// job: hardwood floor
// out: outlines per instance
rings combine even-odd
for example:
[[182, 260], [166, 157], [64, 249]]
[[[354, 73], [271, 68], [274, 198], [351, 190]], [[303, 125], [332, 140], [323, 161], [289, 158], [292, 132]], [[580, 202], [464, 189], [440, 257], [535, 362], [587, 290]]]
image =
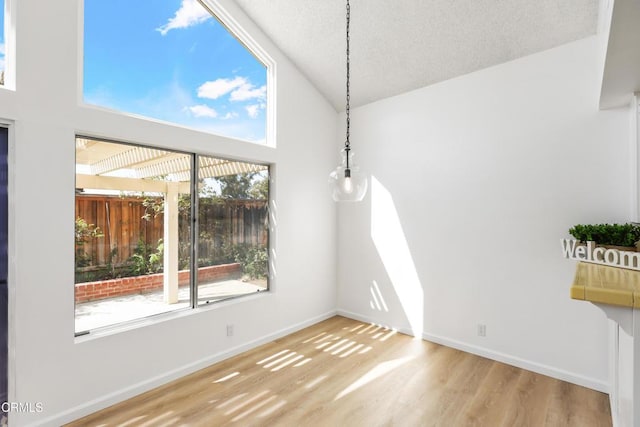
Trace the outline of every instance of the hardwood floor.
[[336, 316], [328, 320], [210, 367], [74, 422], [69, 426], [214, 426], [227, 425], [250, 426], [576, 426], [611, 426], [608, 395], [446, 347], [412, 338], [381, 327]]

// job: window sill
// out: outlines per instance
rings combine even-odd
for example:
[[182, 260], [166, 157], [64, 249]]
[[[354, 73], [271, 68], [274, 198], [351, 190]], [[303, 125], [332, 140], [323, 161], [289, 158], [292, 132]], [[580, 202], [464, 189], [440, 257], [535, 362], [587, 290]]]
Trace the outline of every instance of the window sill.
[[264, 298], [273, 293], [269, 290], [265, 290], [248, 295], [244, 295], [209, 304], [200, 305], [194, 309], [190, 308], [186, 308], [170, 312], [159, 314], [144, 318], [95, 329], [84, 335], [75, 336], [73, 341], [77, 344], [91, 341], [105, 337], [136, 330], [142, 328], [180, 319], [185, 317], [202, 314], [202, 313], [239, 304], [259, 298]]

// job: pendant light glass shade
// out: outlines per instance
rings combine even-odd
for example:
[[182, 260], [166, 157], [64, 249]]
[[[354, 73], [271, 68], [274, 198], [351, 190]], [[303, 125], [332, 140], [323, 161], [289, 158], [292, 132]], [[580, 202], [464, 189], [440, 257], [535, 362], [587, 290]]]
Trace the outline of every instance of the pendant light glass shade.
[[351, 201], [355, 202], [362, 201], [367, 191], [368, 185], [367, 179], [365, 174], [361, 172], [358, 166], [353, 163], [353, 152], [349, 149], [344, 149], [341, 151], [342, 157], [342, 163], [330, 174], [329, 179], [333, 200], [338, 202], [343, 201]]

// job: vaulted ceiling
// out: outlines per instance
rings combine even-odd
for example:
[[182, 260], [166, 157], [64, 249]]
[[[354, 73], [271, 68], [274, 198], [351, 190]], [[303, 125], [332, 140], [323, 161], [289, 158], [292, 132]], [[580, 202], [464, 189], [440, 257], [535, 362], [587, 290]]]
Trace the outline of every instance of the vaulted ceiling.
[[[358, 106], [479, 70], [595, 34], [599, 0], [351, 0], [351, 32], [352, 106]], [[345, 72], [345, 0], [235, 0], [243, 9], [281, 49], [339, 111], [344, 110]]]

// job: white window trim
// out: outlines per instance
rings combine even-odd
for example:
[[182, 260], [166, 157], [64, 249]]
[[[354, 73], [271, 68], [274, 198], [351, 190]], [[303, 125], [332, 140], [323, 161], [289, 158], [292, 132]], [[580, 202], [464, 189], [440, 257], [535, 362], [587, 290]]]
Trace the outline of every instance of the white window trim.
[[198, 0], [206, 9], [216, 17], [228, 30], [233, 35], [260, 61], [267, 67], [267, 107], [266, 130], [265, 134], [266, 140], [266, 145], [275, 148], [276, 144], [276, 75], [276, 63], [273, 59], [266, 51], [221, 4], [220, 0]]

